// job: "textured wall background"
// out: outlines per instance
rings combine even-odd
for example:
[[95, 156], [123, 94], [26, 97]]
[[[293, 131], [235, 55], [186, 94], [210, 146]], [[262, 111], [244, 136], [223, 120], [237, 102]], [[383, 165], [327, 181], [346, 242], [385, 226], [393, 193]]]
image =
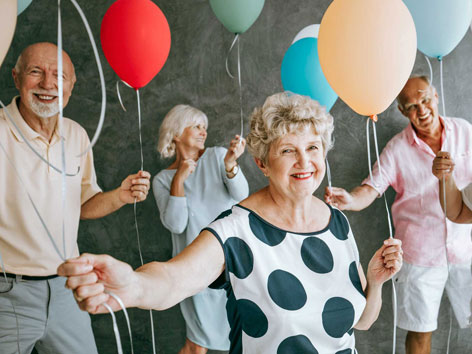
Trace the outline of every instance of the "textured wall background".
[[[172, 32], [172, 47], [167, 63], [155, 79], [141, 91], [145, 167], [153, 176], [171, 162], [159, 160], [155, 150], [158, 128], [166, 112], [177, 103], [193, 104], [207, 113], [210, 120], [208, 146], [227, 144], [233, 135], [239, 132], [239, 102], [237, 81], [229, 78], [224, 70], [224, 59], [233, 37], [217, 20], [206, 0], [161, 0], [155, 1], [167, 17]], [[320, 22], [323, 14], [330, 4], [330, 0], [267, 0], [261, 16], [241, 38], [243, 97], [244, 111], [246, 116], [269, 95], [282, 90], [280, 79], [280, 65], [284, 54], [297, 32], [307, 25]], [[105, 74], [108, 100], [106, 120], [101, 137], [94, 149], [95, 165], [100, 186], [106, 190], [116, 188], [125, 176], [138, 170], [140, 165], [136, 99], [132, 90], [122, 88], [122, 96], [129, 112], [121, 111], [114, 87], [117, 78], [101, 52], [101, 59]], [[79, 16], [69, 1], [63, 1], [63, 45], [75, 64], [78, 80], [65, 114], [80, 123], [92, 135], [98, 121], [101, 100], [98, 75], [90, 44]], [[329, 155], [334, 185], [350, 189], [358, 185], [368, 173], [366, 150], [365, 121], [338, 99], [331, 112], [335, 119], [335, 146]], [[138, 268], [139, 260], [132, 206], [127, 206], [113, 214], [100, 220], [81, 222], [78, 243], [82, 252], [108, 253]], [[0, 71], [0, 99], [8, 103], [16, 92], [10, 72], [18, 55], [25, 46], [38, 41], [57, 41], [57, 2], [50, 0], [34, 0], [32, 4], [19, 18], [13, 43]], [[472, 36], [469, 32], [454, 52], [445, 58], [444, 66], [447, 115], [471, 119], [469, 98], [472, 94], [472, 71], [469, 57], [472, 52]], [[169, 259], [171, 252], [170, 234], [160, 222], [152, 192], [146, 201], [138, 205], [138, 217], [144, 261]], [[382, 200], [378, 200], [364, 212], [348, 214], [359, 248], [364, 268], [375, 250], [389, 234]], [[392, 326], [391, 285], [384, 286], [384, 305], [379, 319], [368, 332], [356, 332], [359, 353], [391, 353]], [[178, 306], [154, 314], [158, 353], [176, 353], [185, 340], [185, 326]], [[151, 353], [151, 337], [148, 311], [132, 309], [130, 313], [136, 353]], [[380, 118], [377, 128], [381, 148], [408, 123], [392, 105]], [[116, 353], [116, 347], [109, 314], [91, 317], [100, 353]], [[101, 19], [113, 0], [81, 1], [81, 5], [89, 21], [98, 45]], [[440, 325], [433, 338], [433, 353], [445, 353], [449, 323], [449, 304], [444, 298], [440, 313]], [[454, 319], [450, 353], [472, 353], [471, 330], [459, 330]], [[240, 161], [253, 192], [267, 184], [247, 152]], [[418, 54], [414, 72], [429, 74], [429, 69], [422, 55]], [[119, 315], [124, 351], [129, 350], [124, 317]], [[398, 330], [397, 353], [403, 353], [404, 331]], [[439, 85], [439, 64], [433, 62], [435, 84]], [[387, 193], [390, 206], [395, 193], [390, 189]], [[316, 194], [322, 196], [323, 185]], [[231, 60], [234, 71], [236, 62]]]

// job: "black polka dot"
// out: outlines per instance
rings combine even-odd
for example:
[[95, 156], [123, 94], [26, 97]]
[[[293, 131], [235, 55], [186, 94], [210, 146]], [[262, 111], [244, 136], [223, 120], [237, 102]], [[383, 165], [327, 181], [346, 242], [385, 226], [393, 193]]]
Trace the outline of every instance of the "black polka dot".
[[338, 351], [334, 354], [352, 354], [352, 350], [348, 348], [349, 349], [340, 350], [342, 351]]
[[250, 248], [247, 243], [243, 240], [239, 238], [235, 237], [229, 237], [225, 243], [225, 249], [228, 254], [226, 264], [228, 271], [233, 273], [237, 278], [242, 279], [246, 278], [253, 270], [254, 260], [253, 254]]
[[277, 354], [301, 354], [299, 353], [308, 354], [317, 354], [319, 353], [307, 337], [303, 335], [298, 335], [296, 336], [289, 337], [282, 341], [279, 346], [277, 350]]
[[301, 256], [304, 263], [308, 268], [314, 272], [323, 274], [328, 273], [333, 269], [334, 262], [332, 254], [329, 248], [325, 242], [320, 239], [316, 237], [309, 237], [304, 240], [301, 249]]
[[230, 209], [227, 210], [222, 212], [214, 221], [216, 221], [224, 218], [232, 214], [232, 210]]
[[275, 270], [268, 276], [268, 291], [271, 298], [277, 305], [286, 310], [297, 310], [303, 307], [307, 300], [307, 294], [301, 282], [292, 274], [282, 270]]
[[270, 246], [275, 246], [281, 243], [284, 239], [286, 235], [285, 231], [278, 229], [273, 226], [267, 224], [261, 220], [255, 215], [253, 213], [249, 213], [249, 219], [250, 227], [254, 235], [260, 240], [266, 244]]
[[349, 270], [349, 277], [352, 283], [357, 290], [365, 297], [364, 290], [363, 292], [361, 281], [359, 277], [359, 274], [356, 262], [352, 262], [350, 265]]
[[323, 326], [327, 334], [335, 338], [341, 338], [347, 331], [351, 329], [354, 321], [354, 309], [352, 304], [347, 300], [343, 298], [339, 297], [333, 297], [326, 302], [322, 314], [322, 320]]
[[349, 230], [349, 226], [348, 222], [346, 218], [340, 211], [336, 209], [332, 209], [333, 213], [332, 215], [332, 219], [329, 225], [330, 230], [337, 239], [342, 240], [346, 240], [348, 237]]
[[268, 327], [268, 320], [266, 316], [260, 308], [253, 302], [249, 300], [245, 299], [241, 299], [237, 301], [237, 305], [242, 322], [242, 328], [245, 333], [250, 336], [256, 338], [262, 337], [267, 331]]

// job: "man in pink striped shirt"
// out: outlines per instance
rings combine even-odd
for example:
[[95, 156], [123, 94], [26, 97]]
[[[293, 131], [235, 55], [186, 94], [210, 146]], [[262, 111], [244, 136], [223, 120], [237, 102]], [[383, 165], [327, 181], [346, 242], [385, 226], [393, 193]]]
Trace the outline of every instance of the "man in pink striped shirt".
[[397, 193], [392, 208], [392, 213], [395, 230], [395, 237], [402, 240], [404, 255], [404, 265], [395, 280], [398, 294], [398, 326], [408, 331], [406, 342], [406, 354], [429, 354], [431, 350], [431, 341], [432, 333], [437, 327], [437, 317], [443, 291], [446, 290], [460, 327], [469, 326], [470, 300], [472, 296], [472, 277], [470, 266], [472, 252], [471, 225], [456, 224], [446, 220], [440, 204], [438, 180], [431, 172], [433, 160], [440, 150], [449, 151], [455, 162], [455, 182], [460, 190], [472, 182], [472, 148], [472, 125], [463, 119], [440, 117], [438, 111], [438, 94], [427, 78], [422, 76], [410, 78], [398, 97], [398, 107], [401, 112], [410, 122], [406, 128], [389, 141], [380, 156], [381, 169], [376, 162], [372, 178], [367, 178], [349, 193], [341, 188], [333, 187], [331, 193], [327, 188], [325, 196], [326, 201], [343, 210], [361, 210], [367, 207], [391, 185]]

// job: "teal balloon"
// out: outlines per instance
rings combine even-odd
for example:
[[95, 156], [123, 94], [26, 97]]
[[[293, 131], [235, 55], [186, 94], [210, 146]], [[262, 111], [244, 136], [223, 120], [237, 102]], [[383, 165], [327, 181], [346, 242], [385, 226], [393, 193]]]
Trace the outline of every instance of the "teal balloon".
[[32, 0], [18, 0], [18, 10], [17, 15], [21, 14], [27, 7], [31, 4]]
[[308, 96], [317, 101], [322, 105], [326, 106], [328, 112], [337, 100], [338, 96], [330, 86], [323, 73], [320, 65], [317, 46], [317, 38], [303, 38], [292, 44], [286, 52], [281, 65], [281, 79], [283, 87], [285, 91], [290, 91], [297, 94]]
[[210, 4], [213, 11], [218, 19], [230, 32], [239, 34], [243, 33], [252, 26], [259, 16], [263, 8], [265, 0], [210, 0]]
[[441, 58], [449, 53], [457, 46], [464, 36], [472, 20], [472, 0], [403, 0], [411, 13], [416, 27], [418, 48], [422, 52], [430, 57]]

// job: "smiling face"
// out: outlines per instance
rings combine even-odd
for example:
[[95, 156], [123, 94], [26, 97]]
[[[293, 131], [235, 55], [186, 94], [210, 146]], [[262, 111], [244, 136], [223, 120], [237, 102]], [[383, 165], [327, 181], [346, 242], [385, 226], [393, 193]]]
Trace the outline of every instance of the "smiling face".
[[192, 149], [203, 150], [205, 147], [205, 142], [207, 137], [207, 133], [206, 126], [204, 122], [197, 122], [185, 128], [180, 136], [175, 138], [175, 140], [184, 146], [188, 149]]
[[429, 135], [441, 128], [438, 111], [438, 96], [436, 90], [421, 78], [412, 78], [407, 83], [403, 89], [399, 97], [400, 101], [399, 109], [403, 115], [409, 119], [417, 133], [424, 135]]
[[267, 159], [267, 163], [262, 163], [259, 159], [257, 162], [263, 173], [269, 177], [271, 188], [274, 188], [278, 193], [291, 199], [296, 199], [311, 196], [321, 183], [324, 177], [325, 171], [325, 164], [323, 146], [321, 137], [314, 132], [313, 129], [308, 128], [298, 133], [290, 133], [273, 142], [270, 147]]
[[[22, 54], [17, 67], [12, 71], [16, 87], [20, 94], [20, 111], [24, 111], [28, 114], [32, 114], [40, 118], [49, 118], [55, 116], [59, 112], [58, 97], [57, 47], [50, 43], [38, 43], [27, 48]], [[68, 55], [64, 52], [63, 59], [63, 107], [66, 106], [71, 95], [75, 80], [75, 74], [73, 65]]]

